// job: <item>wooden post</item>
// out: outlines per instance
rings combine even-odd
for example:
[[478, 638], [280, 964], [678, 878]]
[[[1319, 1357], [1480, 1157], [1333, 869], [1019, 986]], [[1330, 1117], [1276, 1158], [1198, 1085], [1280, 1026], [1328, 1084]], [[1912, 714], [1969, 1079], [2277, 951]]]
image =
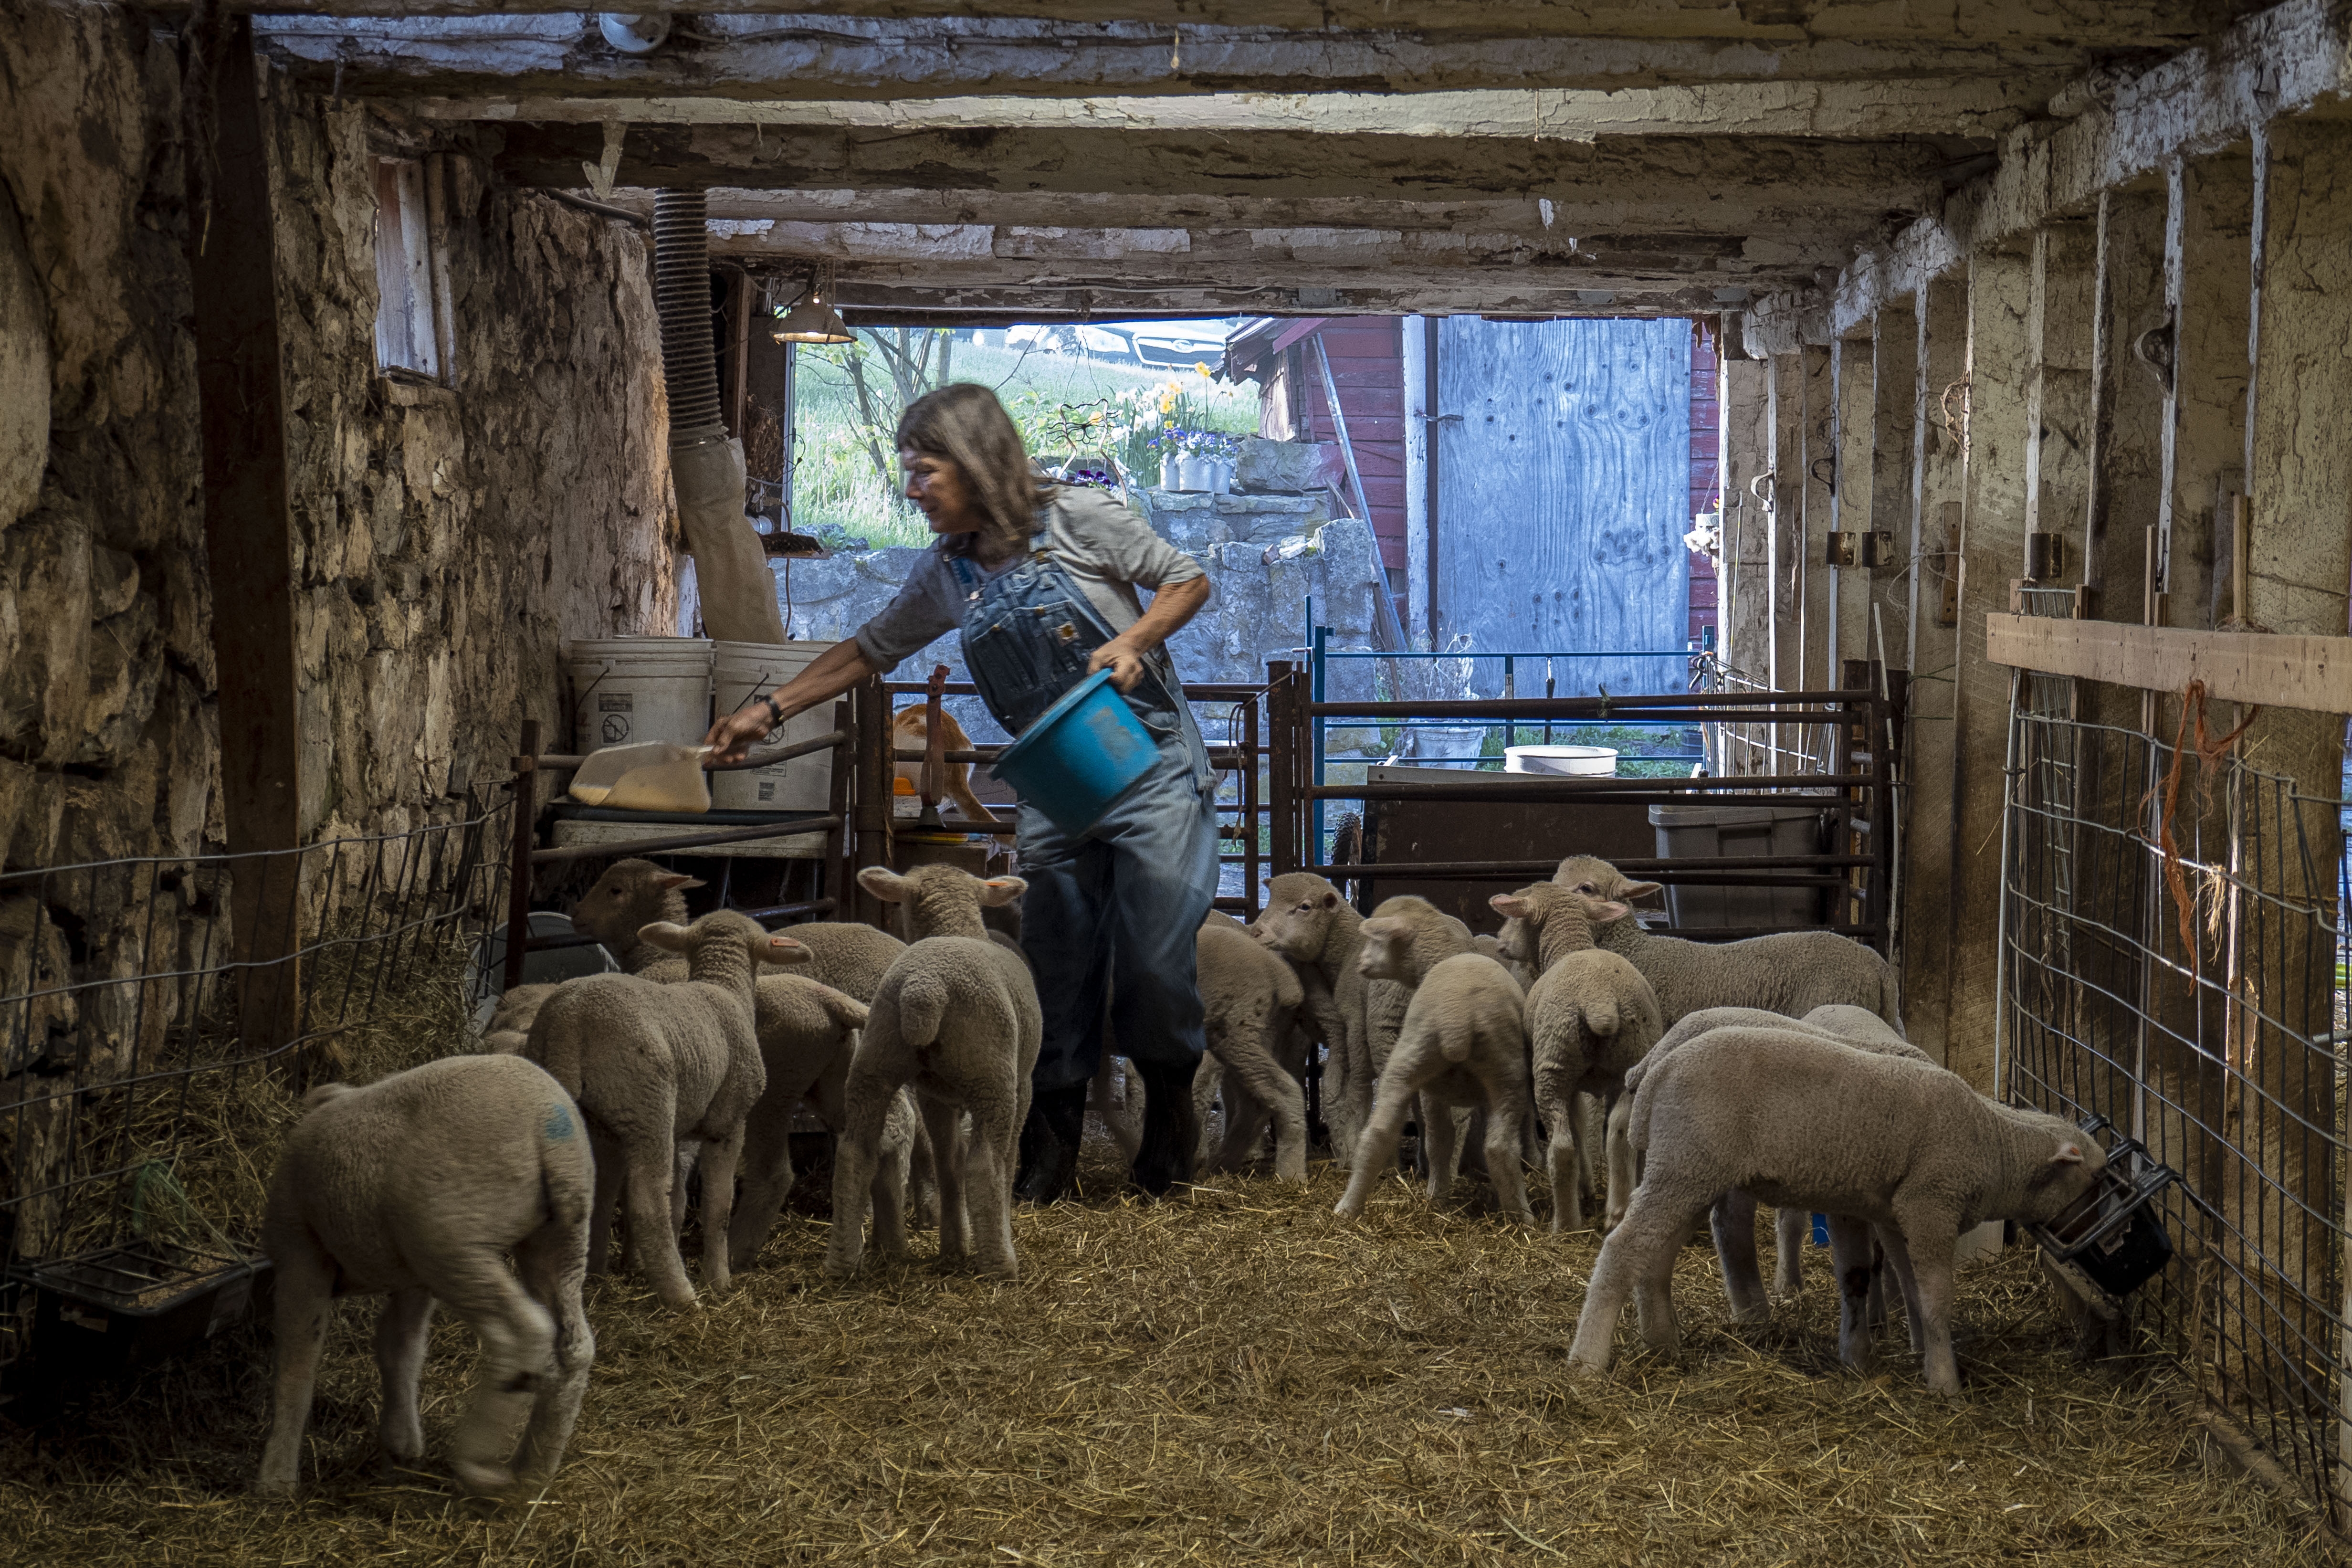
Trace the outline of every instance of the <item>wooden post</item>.
[[856, 891], [850, 853], [851, 834], [849, 827], [852, 777], [856, 757], [856, 735], [851, 702], [838, 701], [833, 707], [832, 728], [845, 737], [832, 748], [827, 811], [837, 821], [827, 832], [824, 863], [826, 885], [818, 895], [834, 897], [836, 913], [844, 920], [853, 918], [849, 912]]
[[513, 758], [513, 828], [511, 837], [509, 908], [504, 962], [503, 987], [509, 990], [521, 984], [529, 930], [529, 911], [532, 883], [531, 858], [535, 833], [536, 774], [541, 742], [541, 723], [535, 719], [525, 719], [520, 727], [520, 753]]
[[1359, 469], [1353, 447], [1349, 439], [1335, 376], [1330, 367], [1327, 351], [1319, 330], [1311, 338], [1334, 431], [1356, 499], [1360, 515], [1369, 523], [1372, 516]]
[[271, 203], [249, 16], [210, 16], [187, 35], [186, 134], [191, 278], [210, 624], [217, 668], [224, 817], [228, 851], [240, 857], [232, 889], [233, 952], [245, 969], [238, 1026], [249, 1047], [269, 1049], [290, 1038], [299, 977], [285, 958], [299, 947], [299, 868], [266, 852], [295, 850], [300, 843], [301, 761], [290, 515]]
[[857, 764], [855, 784], [855, 831], [852, 876], [845, 889], [844, 918], [885, 925], [878, 901], [856, 884], [855, 872], [889, 862], [893, 776], [891, 714], [887, 694], [878, 675], [861, 683], [854, 691]]

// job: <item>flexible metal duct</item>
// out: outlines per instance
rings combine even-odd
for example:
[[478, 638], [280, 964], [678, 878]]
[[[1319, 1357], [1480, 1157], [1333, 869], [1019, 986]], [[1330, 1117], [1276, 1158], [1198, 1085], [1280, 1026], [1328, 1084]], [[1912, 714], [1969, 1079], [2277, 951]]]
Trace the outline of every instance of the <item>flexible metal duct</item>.
[[714, 342], [705, 198], [703, 192], [662, 190], [656, 194], [654, 227], [656, 290], [670, 424], [668, 443], [682, 527], [696, 567], [703, 622], [709, 636], [723, 640], [773, 644], [784, 642], [785, 632], [762, 542], [745, 514], [745, 468], [740, 443], [727, 437], [721, 415]]

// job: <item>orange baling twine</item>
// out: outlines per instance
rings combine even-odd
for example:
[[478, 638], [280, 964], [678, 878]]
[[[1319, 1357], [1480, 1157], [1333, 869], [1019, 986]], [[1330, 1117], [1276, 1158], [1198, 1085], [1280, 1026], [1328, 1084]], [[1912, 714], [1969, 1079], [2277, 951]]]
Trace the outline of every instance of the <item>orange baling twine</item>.
[[[2194, 967], [2199, 954], [2192, 917], [2194, 901], [2189, 893], [2171, 826], [2183, 765], [2192, 749], [2205, 765], [2218, 763], [2231, 747], [2245, 733], [2261, 711], [2260, 706], [2251, 708], [2237, 727], [2215, 739], [2207, 729], [2208, 698], [2202, 679], [2191, 679], [2183, 690], [2173, 759], [2162, 785], [2163, 802], [2158, 822], [2158, 840], [2165, 858], [2165, 875], [2176, 909], [2185, 954]], [[2200, 772], [2200, 794], [2210, 804], [2210, 784]], [[2195, 736], [2193, 748], [2187, 743], [2193, 706]]]

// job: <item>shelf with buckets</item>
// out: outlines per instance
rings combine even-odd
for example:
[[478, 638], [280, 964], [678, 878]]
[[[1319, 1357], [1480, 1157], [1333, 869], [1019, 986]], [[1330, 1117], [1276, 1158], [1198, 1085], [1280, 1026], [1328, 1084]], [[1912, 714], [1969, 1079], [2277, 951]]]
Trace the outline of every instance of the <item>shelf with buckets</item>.
[[[818, 641], [769, 645], [671, 637], [574, 640], [566, 648], [574, 745], [586, 758], [569, 786], [579, 826], [627, 822], [630, 812], [651, 816], [712, 815], [731, 818], [823, 813], [829, 805], [833, 756], [823, 751], [760, 767], [705, 772], [701, 742], [716, 712], [736, 712], [794, 677], [834, 645]], [[785, 746], [825, 734], [827, 715], [822, 706], [770, 731], [754, 750]], [[820, 855], [824, 837], [813, 834], [730, 847], [736, 852]], [[559, 830], [559, 843], [583, 837]]]

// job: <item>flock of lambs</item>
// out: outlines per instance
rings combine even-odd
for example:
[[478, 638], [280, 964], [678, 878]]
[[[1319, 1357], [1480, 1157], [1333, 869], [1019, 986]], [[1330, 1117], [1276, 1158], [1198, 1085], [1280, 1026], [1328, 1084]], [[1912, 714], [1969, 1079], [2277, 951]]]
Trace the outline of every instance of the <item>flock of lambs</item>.
[[[1034, 982], [1015, 942], [997, 929], [1025, 885], [940, 867], [862, 872], [863, 886], [898, 908], [905, 941], [859, 923], [806, 923], [775, 934], [729, 910], [683, 924], [688, 879], [637, 859], [614, 865], [573, 912], [624, 971], [508, 993], [478, 1055], [446, 1058], [362, 1087], [326, 1086], [290, 1135], [272, 1185], [263, 1237], [277, 1271], [275, 1411], [257, 1489], [292, 1494], [317, 1364], [336, 1295], [387, 1294], [376, 1333], [383, 1450], [395, 1462], [419, 1458], [418, 1378], [436, 1300], [475, 1329], [484, 1365], [452, 1445], [452, 1469], [472, 1491], [544, 1483], [559, 1466], [594, 1356], [582, 1285], [604, 1266], [616, 1208], [633, 1259], [672, 1309], [697, 1305], [678, 1248], [691, 1168], [700, 1164], [702, 1284], [718, 1291], [758, 1253], [793, 1183], [789, 1127], [804, 1105], [837, 1133], [827, 1275], [853, 1274], [867, 1244], [900, 1256], [914, 1201], [937, 1221], [940, 1258], [1014, 1276], [1011, 1184], [1042, 1030]], [[1710, 1219], [1734, 1319], [1769, 1317], [1753, 1238], [1756, 1204], [1780, 1207], [1780, 1287], [1794, 1289], [1809, 1215], [1829, 1215], [1845, 1363], [1866, 1368], [1883, 1273], [1893, 1278], [1931, 1390], [1958, 1394], [1948, 1319], [1956, 1239], [1985, 1219], [2051, 1220], [2092, 1191], [2105, 1155], [2065, 1121], [1985, 1099], [1901, 1038], [1892, 972], [1874, 952], [1834, 933], [1801, 931], [1711, 946], [1643, 932], [1627, 901], [1655, 889], [1592, 858], [1572, 857], [1547, 882], [1493, 899], [1502, 932], [1483, 937], [1420, 898], [1391, 898], [1367, 920], [1315, 874], [1280, 875], [1255, 927], [1212, 914], [1197, 947], [1209, 1041], [1195, 1104], [1224, 1089], [1222, 1163], [1249, 1157], [1273, 1122], [1278, 1178], [1306, 1178], [1305, 1039], [1325, 1043], [1333, 1151], [1351, 1174], [1338, 1212], [1356, 1216], [1417, 1115], [1433, 1200], [1450, 1187], [1469, 1126], [1503, 1211], [1532, 1224], [1523, 1163], [1539, 1121], [1557, 1230], [1584, 1228], [1585, 1187], [1605, 1185], [1607, 1231], [1570, 1352], [1575, 1370], [1601, 1373], [1628, 1294], [1649, 1346], [1676, 1346], [1671, 1267], [1701, 1219]], [[1119, 1107], [1097, 1095], [1115, 1131], [1131, 1137]]]

